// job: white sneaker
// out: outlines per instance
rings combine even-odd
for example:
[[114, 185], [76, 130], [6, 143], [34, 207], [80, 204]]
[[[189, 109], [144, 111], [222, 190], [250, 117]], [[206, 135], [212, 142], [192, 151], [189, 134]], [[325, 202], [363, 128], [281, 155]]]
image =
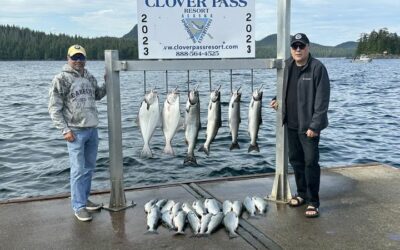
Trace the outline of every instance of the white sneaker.
[[88, 199], [86, 205], [86, 210], [91, 211], [95, 211], [101, 209], [103, 206], [103, 204], [97, 204], [93, 202]]
[[79, 209], [76, 213], [75, 211], [75, 216], [76, 216], [78, 220], [83, 221], [88, 221], [92, 220], [92, 216], [90, 214], [87, 210], [86, 208], [83, 208]]

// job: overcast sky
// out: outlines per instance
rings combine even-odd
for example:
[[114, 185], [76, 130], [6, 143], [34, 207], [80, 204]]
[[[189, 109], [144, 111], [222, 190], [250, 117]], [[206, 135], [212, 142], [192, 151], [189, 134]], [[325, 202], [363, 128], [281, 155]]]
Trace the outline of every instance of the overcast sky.
[[[114, 1], [106, 0], [78, 0], [0, 0], [0, 24], [14, 25], [48, 33], [62, 33], [70, 35], [79, 35], [85, 37], [111, 36], [120, 37], [127, 33], [137, 23], [136, 6], [136, 0], [118, 0]], [[375, 29], [388, 28], [389, 32], [400, 34], [400, 0], [291, 0], [291, 7], [292, 11], [291, 18], [291, 34], [302, 32], [306, 33], [312, 42], [324, 45], [335, 45], [348, 41], [355, 41], [359, 38], [361, 33], [369, 33]], [[256, 39], [259, 40], [268, 35], [276, 32], [276, 4], [278, 0], [256, 0]]]

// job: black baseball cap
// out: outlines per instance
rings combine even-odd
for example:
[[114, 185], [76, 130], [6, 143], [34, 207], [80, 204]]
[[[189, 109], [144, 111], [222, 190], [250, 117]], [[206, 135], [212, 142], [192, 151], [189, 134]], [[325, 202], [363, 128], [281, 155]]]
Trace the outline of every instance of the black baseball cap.
[[299, 42], [306, 45], [309, 44], [309, 40], [307, 36], [303, 33], [298, 33], [296, 34], [292, 37], [291, 42], [290, 44], [293, 45], [294, 43]]

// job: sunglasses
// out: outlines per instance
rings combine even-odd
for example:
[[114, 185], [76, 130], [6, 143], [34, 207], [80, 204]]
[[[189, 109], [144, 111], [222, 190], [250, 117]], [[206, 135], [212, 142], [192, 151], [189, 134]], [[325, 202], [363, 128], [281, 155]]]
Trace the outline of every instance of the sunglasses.
[[292, 45], [291, 44], [291, 48], [294, 50], [297, 50], [299, 48], [301, 50], [303, 50], [306, 46], [306, 45], [301, 43], [297, 43]]
[[81, 61], [85, 61], [86, 59], [86, 58], [83, 54], [77, 53], [79, 54], [76, 54], [70, 57], [71, 60], [75, 61], [79, 60]]

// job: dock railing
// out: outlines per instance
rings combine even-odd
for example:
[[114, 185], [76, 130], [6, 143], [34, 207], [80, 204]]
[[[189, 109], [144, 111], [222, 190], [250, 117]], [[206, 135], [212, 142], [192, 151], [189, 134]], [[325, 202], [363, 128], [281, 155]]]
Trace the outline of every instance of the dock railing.
[[[271, 59], [217, 59], [207, 60], [203, 59], [193, 60], [145, 60], [123, 61], [119, 60], [119, 54], [117, 50], [106, 50], [105, 54], [107, 101], [108, 128], [109, 140], [110, 174], [111, 187], [110, 200], [109, 205], [105, 207], [111, 211], [118, 211], [133, 206], [135, 203], [127, 203], [124, 190], [123, 177], [122, 125], [121, 120], [120, 78], [119, 73], [123, 71], [174, 71], [209, 70], [261, 69], [277, 69], [277, 102], [282, 104], [283, 75], [284, 61], [289, 55], [290, 25], [290, 0], [277, 0], [278, 15], [277, 22], [277, 58]], [[274, 184], [271, 193], [267, 197], [268, 199], [279, 202], [287, 202], [291, 197], [290, 189], [287, 177], [288, 168], [287, 151], [287, 138], [285, 126], [282, 126], [282, 114], [281, 105], [278, 105], [276, 123], [276, 168]]]

